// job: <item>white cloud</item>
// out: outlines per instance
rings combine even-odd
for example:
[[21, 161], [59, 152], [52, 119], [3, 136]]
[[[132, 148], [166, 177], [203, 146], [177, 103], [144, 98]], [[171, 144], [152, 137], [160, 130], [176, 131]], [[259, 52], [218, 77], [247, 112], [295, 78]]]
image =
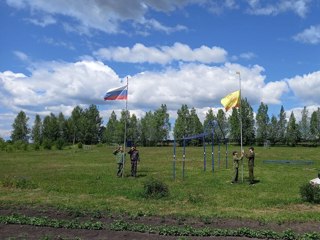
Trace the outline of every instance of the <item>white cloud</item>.
[[288, 83], [295, 96], [303, 103], [308, 104], [306, 105], [315, 104], [320, 104], [320, 99], [319, 95], [320, 91], [320, 71], [316, 72], [301, 76], [297, 76], [293, 78], [287, 80]]
[[227, 58], [227, 51], [222, 48], [218, 47], [212, 47], [202, 46], [198, 48], [192, 49], [187, 45], [180, 43], [176, 43], [172, 46], [151, 47], [147, 47], [140, 43], [136, 43], [132, 48], [126, 47], [116, 47], [102, 48], [95, 52], [94, 51], [94, 55], [104, 60], [109, 60], [121, 62], [142, 63], [146, 62], [151, 63], [167, 64], [173, 61], [195, 62], [210, 63], [218, 63], [225, 62]]
[[53, 63], [41, 64], [34, 69], [31, 76], [27, 76], [7, 71], [0, 74], [0, 83], [1, 81], [0, 92], [1, 96], [7, 97], [1, 97], [0, 101], [3, 105], [13, 109], [19, 109], [45, 108], [49, 109], [54, 106], [73, 106], [81, 103], [88, 104], [92, 103], [96, 104], [102, 102], [104, 92], [109, 88], [116, 86], [120, 83], [119, 78], [112, 69], [100, 62], [84, 61], [73, 63]]
[[301, 17], [305, 17], [309, 9], [310, 0], [280, 0], [275, 3], [268, 1], [252, 0], [248, 0], [249, 7], [248, 11], [250, 14], [259, 15], [278, 15], [285, 12], [291, 11], [295, 13], [299, 16]]
[[58, 23], [58, 19], [57, 16], [66, 16], [76, 20], [72, 25], [67, 23], [60, 19], [63, 26], [69, 31], [73, 31], [82, 34], [90, 34], [91, 30], [96, 30], [108, 33], [124, 33], [121, 27], [123, 23], [131, 24], [140, 28], [147, 28], [168, 33], [175, 31], [185, 30], [186, 27], [179, 25], [171, 27], [166, 26], [154, 19], [146, 19], [145, 16], [149, 9], [165, 12], [169, 12], [195, 1], [188, 0], [184, 1], [156, 1], [148, 0], [142, 1], [138, 0], [122, 1], [90, 1], [90, 4], [85, 0], [53, 1], [25, 0], [7, 0], [7, 4], [12, 7], [20, 9], [30, 9], [31, 16], [28, 20], [33, 23], [44, 27], [50, 24]]
[[263, 89], [261, 100], [263, 103], [268, 104], [281, 104], [281, 96], [285, 93], [289, 91], [289, 89], [287, 83], [283, 81], [279, 81], [275, 82], [271, 82], [267, 83]]
[[320, 25], [316, 25], [318, 26], [311, 26], [307, 29], [306, 29], [300, 33], [299, 33], [295, 36], [294, 37], [295, 40], [300, 42], [312, 44], [319, 44], [320, 42]]

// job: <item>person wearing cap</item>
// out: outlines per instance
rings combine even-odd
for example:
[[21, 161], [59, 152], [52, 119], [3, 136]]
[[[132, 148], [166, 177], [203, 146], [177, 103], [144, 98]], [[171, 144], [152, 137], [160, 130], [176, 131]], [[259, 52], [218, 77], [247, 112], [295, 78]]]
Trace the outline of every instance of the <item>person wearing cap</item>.
[[231, 183], [234, 184], [232, 183], [237, 183], [238, 181], [240, 161], [242, 161], [243, 157], [243, 153], [242, 152], [241, 157], [238, 156], [238, 152], [237, 151], [233, 151], [232, 156], [233, 154], [233, 164], [234, 172], [234, 176]]
[[131, 176], [136, 177], [137, 173], [137, 165], [139, 160], [140, 162], [139, 152], [136, 147], [137, 146], [133, 145], [128, 153], [130, 155], [131, 163]]
[[123, 167], [125, 159], [125, 154], [123, 150], [122, 146], [118, 146], [118, 147], [113, 153], [116, 157], [116, 159], [118, 166], [117, 176], [120, 177], [123, 175]]
[[249, 184], [253, 184], [255, 183], [254, 180], [254, 165], [255, 155], [254, 148], [252, 147], [249, 148], [249, 153], [246, 153], [245, 156], [248, 160], [249, 177]]

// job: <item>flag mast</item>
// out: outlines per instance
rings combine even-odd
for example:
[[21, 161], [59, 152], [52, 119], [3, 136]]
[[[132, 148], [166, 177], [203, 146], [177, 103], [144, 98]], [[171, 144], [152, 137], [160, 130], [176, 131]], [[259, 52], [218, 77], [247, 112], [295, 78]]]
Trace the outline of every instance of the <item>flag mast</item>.
[[127, 125], [128, 115], [127, 117], [128, 100], [129, 89], [128, 84], [128, 75], [126, 79], [127, 83], [126, 84], [127, 94], [125, 106], [125, 123], [124, 140], [124, 157], [123, 166], [122, 177], [124, 177], [125, 162], [126, 158], [125, 160], [126, 156], [125, 158], [126, 154], [125, 156], [126, 150], [126, 141], [127, 129]]
[[[239, 107], [240, 129], [240, 141], [241, 155], [243, 151], [243, 142], [242, 138], [243, 140], [242, 133], [243, 135], [242, 130], [242, 118], [241, 101], [241, 75], [239, 71], [235, 73], [238, 74], [239, 78]], [[244, 169], [243, 164], [243, 159], [242, 162], [242, 183], [243, 181], [243, 167]]]

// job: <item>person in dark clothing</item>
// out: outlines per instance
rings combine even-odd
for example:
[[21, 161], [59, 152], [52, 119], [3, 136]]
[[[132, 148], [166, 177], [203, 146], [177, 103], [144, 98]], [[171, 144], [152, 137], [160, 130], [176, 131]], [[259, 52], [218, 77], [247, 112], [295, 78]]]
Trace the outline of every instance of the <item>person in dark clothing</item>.
[[236, 151], [234, 151], [233, 154], [233, 161], [234, 175], [233, 179], [231, 183], [237, 183], [238, 181], [238, 180], [240, 161], [242, 161], [243, 157], [243, 153], [242, 152], [241, 157], [238, 156], [238, 152]]
[[131, 176], [136, 177], [137, 173], [137, 169], [138, 161], [140, 161], [139, 152], [136, 148], [135, 144], [134, 147], [133, 145], [128, 153], [130, 155], [131, 163]]
[[255, 155], [254, 148], [252, 147], [249, 148], [249, 153], [246, 153], [245, 156], [248, 160], [249, 176], [249, 182], [250, 184], [254, 184], [255, 183], [254, 180], [254, 165]]

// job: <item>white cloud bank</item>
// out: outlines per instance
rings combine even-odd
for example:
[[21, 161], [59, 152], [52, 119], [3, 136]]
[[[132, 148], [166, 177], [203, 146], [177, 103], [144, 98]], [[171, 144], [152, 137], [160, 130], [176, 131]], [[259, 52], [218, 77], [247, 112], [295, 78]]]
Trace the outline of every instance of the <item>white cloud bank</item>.
[[227, 57], [227, 51], [222, 48], [218, 47], [214, 47], [202, 46], [198, 48], [192, 49], [187, 45], [177, 42], [172, 46], [147, 47], [140, 43], [135, 44], [132, 48], [126, 47], [116, 47], [102, 48], [95, 52], [94, 51], [94, 55], [103, 60], [122, 62], [137, 63], [150, 63], [167, 64], [173, 61], [197, 62], [208, 63], [221, 63], [226, 61]]

